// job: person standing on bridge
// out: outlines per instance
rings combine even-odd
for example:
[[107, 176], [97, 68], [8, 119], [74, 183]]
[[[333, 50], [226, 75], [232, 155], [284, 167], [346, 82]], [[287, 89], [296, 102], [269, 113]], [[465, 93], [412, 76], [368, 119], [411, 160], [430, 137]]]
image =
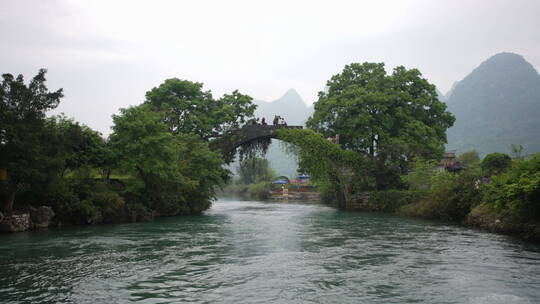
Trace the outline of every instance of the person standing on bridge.
[[278, 125], [279, 121], [279, 118], [281, 118], [277, 115], [276, 114], [273, 120], [273, 125], [275, 125], [273, 126]]
[[261, 121], [262, 126], [263, 125], [267, 125], [267, 124], [264, 117], [263, 117]]

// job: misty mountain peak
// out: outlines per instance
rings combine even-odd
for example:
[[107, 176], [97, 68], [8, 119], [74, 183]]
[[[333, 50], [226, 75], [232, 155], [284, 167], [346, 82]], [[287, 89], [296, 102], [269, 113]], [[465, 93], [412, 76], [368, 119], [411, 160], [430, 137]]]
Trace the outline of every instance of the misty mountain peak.
[[[516, 100], [515, 96], [524, 94], [522, 93], [533, 90], [540, 85], [540, 77], [534, 67], [520, 55], [512, 53], [499, 53], [489, 58], [483, 62], [461, 81], [455, 87], [449, 99], [449, 104], [456, 103], [492, 104], [495, 103], [514, 103]], [[480, 93], [491, 94], [489, 99], [484, 96], [476, 96]], [[470, 99], [473, 95], [477, 99]]]
[[540, 151], [540, 145], [537, 140], [538, 131], [540, 127], [540, 76], [531, 64], [520, 55], [512, 53], [499, 53], [487, 59], [455, 86], [448, 100], [448, 109], [455, 115], [456, 119], [453, 127], [447, 131], [449, 147], [464, 152], [473, 148], [482, 153], [487, 153], [495, 151], [509, 152], [510, 144], [522, 144], [527, 151]]
[[289, 124], [302, 125], [311, 114], [313, 109], [309, 109], [295, 89], [290, 89], [278, 99], [268, 103], [258, 100], [253, 101], [258, 105], [258, 107], [255, 113], [257, 117], [272, 117], [275, 115], [283, 116]]
[[522, 55], [506, 52], [502, 53], [499, 53], [489, 58], [478, 66], [468, 77], [475, 74], [482, 74], [502, 77], [509, 78], [516, 76], [524, 77], [525, 76], [534, 77], [539, 75], [531, 64], [524, 59]]
[[280, 99], [285, 98], [292, 98], [301, 99], [300, 95], [298, 93], [294, 88], [290, 88]]

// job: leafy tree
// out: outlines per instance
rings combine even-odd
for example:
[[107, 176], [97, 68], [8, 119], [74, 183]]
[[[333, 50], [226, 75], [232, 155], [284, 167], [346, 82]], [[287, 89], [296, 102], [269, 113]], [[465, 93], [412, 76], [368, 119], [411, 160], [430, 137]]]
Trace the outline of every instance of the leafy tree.
[[65, 163], [64, 171], [68, 169], [73, 170], [77, 169], [83, 166], [87, 166], [97, 168], [101, 168], [105, 161], [104, 158], [107, 157], [107, 148], [106, 143], [99, 132], [95, 131], [90, 128], [62, 115], [50, 117], [51, 123], [55, 124], [59, 131], [62, 142], [62, 149], [64, 153]]
[[507, 154], [495, 152], [489, 154], [483, 159], [481, 163], [481, 167], [485, 174], [489, 175], [500, 174], [512, 166], [512, 159]]
[[[483, 186], [483, 194], [484, 192], [483, 203], [501, 210], [508, 210], [513, 214], [518, 216], [518, 223], [527, 222], [538, 222], [540, 219], [540, 154], [536, 153], [531, 159], [517, 161], [514, 166], [504, 173], [494, 177], [492, 182]], [[500, 155], [499, 160], [504, 158]]]
[[402, 177], [409, 186], [409, 189], [414, 190], [426, 190], [430, 188], [431, 184], [432, 177], [436, 174], [436, 169], [437, 163], [434, 161], [427, 161], [422, 159], [418, 159], [412, 163], [412, 171]]
[[139, 178], [144, 182], [145, 192], [149, 200], [156, 206], [168, 200], [178, 200], [178, 197], [170, 197], [169, 194], [178, 195], [175, 190], [180, 186], [182, 179], [177, 167], [179, 156], [177, 152], [178, 144], [163, 122], [159, 112], [152, 111], [148, 105], [142, 105], [121, 110], [121, 115], [113, 115], [113, 132], [110, 137], [113, 149], [118, 157], [118, 165]]
[[196, 136], [188, 134], [172, 134], [164, 120], [165, 112], [153, 110], [149, 104], [143, 104], [139, 106], [121, 110], [121, 115], [113, 116], [114, 125], [111, 137], [111, 143], [114, 152], [118, 159], [118, 165], [138, 178], [144, 183], [143, 187], [138, 189], [141, 200], [148, 203], [148, 207], [161, 213], [170, 215], [200, 211], [208, 207], [208, 200], [213, 197], [215, 185], [223, 185], [228, 173], [221, 167], [222, 161], [217, 154], [209, 150], [208, 144]]
[[341, 73], [333, 76], [327, 83], [327, 92], [320, 92], [313, 116], [307, 122], [307, 126], [329, 137], [340, 133], [340, 143], [347, 149], [368, 155], [374, 163], [372, 174], [377, 178], [377, 188], [385, 188], [399, 182], [399, 174], [406, 173], [407, 163], [414, 158], [437, 159], [443, 151], [446, 140], [445, 130], [454, 123], [454, 118], [446, 109], [446, 105], [438, 100], [435, 86], [431, 84], [415, 69], [408, 70], [401, 66], [394, 69], [392, 75], [387, 75], [383, 63], [354, 63], [346, 66]]
[[275, 172], [270, 168], [268, 160], [262, 158], [254, 157], [243, 160], [239, 165], [237, 169], [238, 175], [239, 173], [241, 183], [246, 184], [252, 184], [263, 181], [268, 181], [276, 176]]
[[58, 135], [45, 118], [46, 111], [56, 108], [63, 96], [61, 89], [51, 93], [46, 86], [45, 69], [40, 69], [37, 75], [26, 86], [22, 75], [14, 77], [10, 74], [3, 74], [0, 90], [0, 171], [4, 172], [0, 187], [0, 193], [3, 202], [2, 206], [3, 210], [8, 212], [12, 211], [16, 193], [24, 186], [30, 186], [48, 179], [46, 175], [53, 175], [58, 172], [62, 166], [62, 160], [59, 156], [58, 145]]
[[167, 79], [158, 87], [153, 89], [146, 93], [146, 103], [151, 105], [156, 110], [162, 111], [164, 115], [164, 121], [170, 131], [176, 134], [180, 133], [187, 134], [195, 134], [204, 139], [209, 139], [229, 129], [238, 127], [245, 122], [248, 118], [253, 116], [256, 105], [252, 104], [252, 98], [235, 91], [230, 94], [225, 94], [221, 99], [214, 99], [210, 91], [202, 91], [203, 84], [175, 78]]
[[193, 135], [180, 135], [176, 137], [180, 144], [178, 150], [180, 159], [179, 168], [180, 173], [188, 180], [188, 184], [194, 185], [190, 188], [183, 190], [189, 206], [192, 212], [196, 212], [201, 211], [209, 207], [209, 201], [215, 197], [215, 191], [216, 187], [223, 187], [229, 178], [229, 172], [222, 167], [223, 161], [220, 154], [211, 150], [206, 142]]
[[292, 144], [296, 146], [295, 151], [299, 156], [299, 165], [305, 172], [310, 174], [311, 178], [319, 183], [327, 194], [336, 194], [339, 204], [345, 204], [351, 200], [351, 196], [355, 191], [365, 189], [370, 186], [373, 182], [367, 173], [370, 166], [366, 157], [358, 153], [348, 150], [344, 150], [338, 145], [328, 140], [320, 134], [311, 130], [299, 129], [278, 129], [279, 139]]

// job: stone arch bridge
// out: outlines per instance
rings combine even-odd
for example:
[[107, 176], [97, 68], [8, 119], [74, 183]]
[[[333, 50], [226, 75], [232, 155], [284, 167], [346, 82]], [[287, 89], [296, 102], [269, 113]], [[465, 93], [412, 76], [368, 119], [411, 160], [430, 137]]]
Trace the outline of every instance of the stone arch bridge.
[[219, 150], [223, 155], [227, 162], [231, 162], [237, 148], [245, 144], [262, 139], [278, 139], [277, 130], [282, 129], [302, 129], [302, 126], [272, 125], [249, 125], [241, 128], [231, 130], [227, 133], [222, 135], [211, 142], [210, 145], [213, 150]]

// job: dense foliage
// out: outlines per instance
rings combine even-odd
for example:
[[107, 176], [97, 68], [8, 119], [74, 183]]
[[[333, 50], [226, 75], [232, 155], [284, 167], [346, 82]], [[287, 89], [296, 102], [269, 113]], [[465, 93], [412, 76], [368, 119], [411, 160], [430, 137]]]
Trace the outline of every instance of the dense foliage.
[[503, 172], [507, 169], [512, 166], [512, 160], [507, 154], [495, 152], [489, 154], [483, 159], [481, 163], [481, 167], [485, 174], [490, 175], [499, 174]]
[[[482, 169], [477, 163], [458, 173], [450, 173], [436, 170], [426, 162], [420, 161], [415, 163], [415, 169], [405, 178], [411, 190], [417, 191], [420, 184], [424, 195], [399, 210], [403, 214], [422, 217], [468, 223], [472, 225], [492, 230], [510, 233], [520, 233], [532, 237], [540, 239], [540, 153], [527, 160], [519, 159], [506, 166], [507, 155], [497, 154], [490, 159], [486, 156], [482, 162]], [[489, 169], [485, 168], [484, 163], [497, 164]], [[493, 162], [489, 159], [504, 160], [504, 166], [500, 166], [501, 162]]]
[[[441, 220], [462, 222], [474, 206], [480, 204], [481, 198], [481, 193], [478, 187], [475, 186], [477, 181], [481, 178], [481, 171], [477, 168], [472, 168], [456, 173], [452, 173], [444, 171], [439, 172], [431, 167], [431, 175], [427, 181], [425, 194], [422, 198], [411, 204], [404, 206], [401, 210], [402, 213], [409, 215]], [[414, 190], [413, 182], [410, 187]]]
[[340, 136], [339, 142], [346, 149], [367, 155], [371, 158], [373, 163], [371, 175], [376, 178], [376, 188], [381, 189], [399, 186], [399, 176], [407, 171], [407, 165], [414, 157], [422, 157], [426, 159], [438, 159], [443, 152], [446, 141], [446, 131], [453, 123], [454, 119], [450, 113], [446, 111], [446, 105], [439, 100], [434, 86], [421, 76], [420, 72], [415, 69], [408, 70], [403, 67], [396, 67], [391, 75], [387, 75], [383, 63], [355, 63], [346, 66], [341, 73], [333, 76], [327, 83], [327, 91], [319, 93], [319, 98], [315, 105], [315, 112], [307, 122], [307, 126], [327, 137]]
[[295, 150], [299, 158], [299, 166], [305, 172], [309, 173], [312, 179], [317, 182], [323, 192], [330, 194], [336, 194], [328, 196], [329, 199], [337, 199], [339, 204], [342, 205], [351, 200], [351, 196], [358, 190], [368, 188], [373, 185], [374, 181], [368, 174], [370, 167], [370, 163], [364, 155], [348, 150], [342, 149], [341, 146], [330, 141], [323, 137], [320, 133], [307, 129], [282, 129], [278, 131], [280, 139], [293, 145], [291, 148]]
[[108, 140], [92, 129], [62, 115], [46, 118], [45, 112], [56, 107], [62, 96], [62, 89], [50, 94], [45, 85], [44, 69], [26, 86], [21, 75], [16, 78], [8, 74], [3, 75], [4, 80], [1, 87], [0, 122], [0, 170], [2, 211], [10, 213], [13, 209], [16, 197], [18, 209], [46, 204], [54, 208], [57, 223], [90, 223], [138, 220], [159, 215], [189, 214], [199, 212], [207, 208], [214, 197], [216, 187], [224, 185], [230, 173], [222, 167], [224, 161], [219, 153], [210, 150], [208, 139], [229, 129], [238, 127], [252, 114], [255, 107], [251, 102], [251, 98], [236, 91], [215, 101], [209, 91], [202, 91], [202, 84], [172, 78], [147, 93], [147, 101], [140, 105], [121, 110], [119, 114], [113, 116], [113, 132]]
[[530, 160], [518, 160], [506, 173], [493, 177], [493, 181], [483, 187], [484, 192], [483, 203], [500, 210], [506, 210], [513, 215], [518, 217], [523, 223], [536, 222], [540, 222], [540, 154], [535, 154]]
[[55, 175], [59, 173], [64, 165], [62, 159], [58, 157], [62, 152], [56, 144], [59, 140], [59, 134], [51, 124], [46, 121], [45, 116], [46, 111], [53, 109], [58, 105], [63, 94], [61, 89], [50, 93], [45, 84], [45, 76], [46, 70], [41, 69], [35, 77], [26, 86], [22, 74], [15, 78], [10, 74], [1, 75], [3, 79], [0, 89], [0, 168], [4, 175], [0, 185], [0, 193], [3, 211], [12, 211], [16, 193], [26, 187], [31, 187], [47, 181], [47, 175]]
[[256, 107], [252, 102], [252, 98], [235, 91], [218, 99], [214, 99], [210, 91], [202, 91], [203, 84], [175, 78], [167, 79], [158, 87], [154, 88], [146, 93], [146, 104], [151, 105], [153, 109], [161, 112], [164, 118], [164, 122], [171, 133], [180, 134], [195, 134], [199, 136], [203, 139], [208, 139], [216, 136], [230, 129], [239, 127], [251, 117]]

